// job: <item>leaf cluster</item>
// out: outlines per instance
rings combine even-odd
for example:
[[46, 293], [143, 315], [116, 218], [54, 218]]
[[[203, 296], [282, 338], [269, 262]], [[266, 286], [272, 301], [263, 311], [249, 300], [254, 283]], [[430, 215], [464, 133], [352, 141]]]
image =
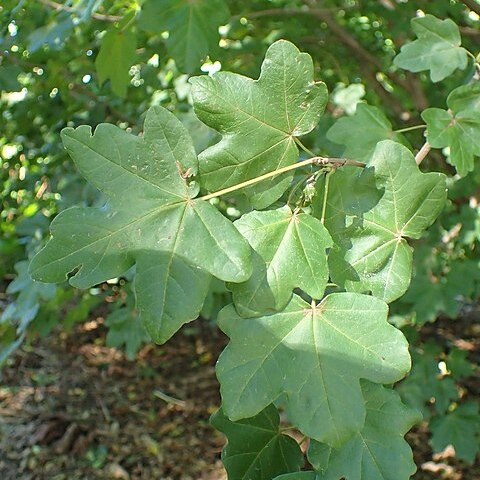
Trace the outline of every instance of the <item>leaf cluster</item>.
[[[287, 41], [276, 41], [267, 52], [258, 81], [227, 72], [192, 80], [194, 109], [200, 120], [221, 134], [220, 140], [197, 156], [187, 130], [170, 111], [153, 106], [146, 115], [143, 136], [137, 137], [109, 124], [98, 125], [94, 132], [87, 126], [62, 130], [63, 143], [82, 175], [102, 192], [107, 202], [101, 207], [73, 207], [59, 214], [51, 224], [52, 238], [30, 263], [30, 274], [39, 281], [58, 282], [68, 279], [71, 284], [83, 289], [122, 275], [134, 265], [136, 306], [142, 322], [154, 342], [163, 343], [185, 323], [197, 318], [205, 301], [212, 276], [226, 282], [234, 301], [219, 313], [219, 326], [230, 338], [230, 343], [218, 361], [217, 374], [221, 384], [223, 412], [213, 420], [233, 436], [224, 457], [233, 476], [256, 470], [258, 478], [300, 468], [298, 447], [279, 434], [272, 403], [282, 404], [291, 423], [317, 443], [311, 461], [323, 478], [334, 478], [342, 468], [344, 453], [353, 448], [365, 456], [369, 443], [360, 440], [378, 435], [377, 418], [368, 413], [369, 402], [387, 410], [400, 401], [391, 390], [382, 388], [403, 378], [411, 367], [408, 346], [402, 333], [387, 322], [388, 303], [404, 293], [411, 278], [411, 249], [406, 238], [417, 239], [439, 214], [445, 201], [445, 175], [437, 173], [421, 173], [410, 150], [393, 140], [379, 141], [373, 151], [363, 157], [365, 162], [315, 157], [299, 162], [299, 137], [313, 131], [324, 110], [327, 96], [325, 85], [314, 80], [312, 59]], [[393, 456], [410, 457], [403, 436], [417, 416], [404, 406], [398, 421], [387, 434], [386, 447], [376, 452], [379, 464]], [[241, 190], [253, 210], [232, 224], [209, 201]], [[253, 448], [263, 452], [248, 459], [235, 432], [242, 436], [243, 426], [268, 421], [273, 427], [267, 438], [255, 437]], [[318, 171], [311, 177], [317, 188], [313, 195], [291, 196], [293, 170], [308, 164]], [[109, 319], [111, 343], [126, 342], [114, 325], [126, 322], [122, 309]], [[288, 449], [287, 462], [283, 467], [272, 461], [273, 451]], [[410, 460], [404, 460], [402, 478], [408, 478], [413, 468]], [[335, 281], [337, 292], [326, 294], [328, 279]]]
[[[465, 22], [465, 8], [434, 1], [412, 25], [418, 39], [403, 46], [394, 65], [414, 72], [426, 70], [437, 86], [430, 89], [426, 75], [414, 80], [388, 67], [407, 25], [398, 19], [415, 15], [415, 1], [397, 5], [391, 12], [378, 2], [357, 3], [330, 14], [292, 2], [245, 2], [166, 0], [133, 3], [78, 0], [55, 12], [28, 1], [11, 13], [24, 26], [1, 40], [6, 49], [15, 46], [1, 63], [0, 90], [15, 93], [0, 100], [9, 106], [0, 148], [13, 153], [5, 160], [4, 177], [0, 253], [16, 259], [32, 256], [48, 235], [46, 218], [58, 214], [51, 226], [52, 238], [31, 263], [31, 273], [40, 281], [59, 282], [54, 299], [44, 297], [53, 288], [27, 278], [25, 264], [7, 293], [18, 298], [3, 315], [0, 327], [7, 353], [23, 339], [26, 325], [43, 332], [51, 328], [42, 313], [48, 303], [58, 310], [72, 302], [64, 281], [85, 290], [116, 277], [133, 276], [125, 302], [107, 317], [109, 346], [125, 345], [129, 358], [151, 337], [160, 344], [200, 314], [215, 317], [223, 304], [232, 302], [219, 313], [219, 325], [231, 339], [217, 366], [224, 405], [211, 422], [230, 439], [222, 456], [230, 478], [287, 478], [408, 479], [415, 469], [404, 434], [418, 419], [416, 408], [432, 419], [432, 445], [437, 451], [452, 443], [460, 457], [471, 462], [477, 452], [477, 403], [460, 401], [456, 373], [439, 378], [435, 362], [440, 359], [467, 376], [470, 368], [459, 353], [422, 363], [423, 357], [414, 352], [414, 370], [398, 389], [406, 407], [390, 385], [404, 377], [411, 365], [404, 335], [387, 321], [388, 304], [408, 292], [394, 307], [390, 323], [433, 321], [439, 313], [453, 318], [479, 295], [478, 264], [474, 244], [478, 239], [478, 209], [465, 207], [466, 189], [474, 200], [476, 183], [468, 178], [452, 183], [449, 206], [437, 227], [431, 227], [446, 201], [445, 175], [420, 171], [410, 147], [421, 143], [418, 133], [393, 126], [407, 110], [423, 110], [428, 145], [442, 150], [461, 176], [477, 169], [473, 158], [480, 155], [478, 84], [474, 80], [479, 61], [453, 21], [437, 19], [428, 13]], [[289, 423], [311, 439], [307, 457], [316, 472], [299, 472], [305, 461], [298, 444], [280, 428], [278, 409]], [[97, 299], [86, 290], [67, 323], [84, 318]], [[85, 188], [56, 140], [62, 130], [63, 145], [90, 187]], [[286, 41], [273, 42], [280, 37], [290, 38], [314, 55], [316, 62]], [[433, 105], [443, 105], [448, 90], [447, 109], [425, 108], [422, 86]], [[328, 99], [327, 85], [334, 90], [332, 115], [324, 113]], [[20, 87], [28, 92], [20, 102], [12, 100]], [[221, 73], [187, 78], [201, 69]], [[258, 60], [271, 43], [261, 67]], [[319, 69], [325, 83], [316, 81]]]

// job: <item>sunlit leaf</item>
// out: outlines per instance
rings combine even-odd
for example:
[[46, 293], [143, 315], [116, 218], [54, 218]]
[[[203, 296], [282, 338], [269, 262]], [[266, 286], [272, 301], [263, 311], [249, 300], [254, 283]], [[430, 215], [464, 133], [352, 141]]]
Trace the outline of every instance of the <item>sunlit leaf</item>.
[[404, 45], [393, 62], [399, 67], [414, 72], [418, 72], [426, 70], [430, 70], [430, 77], [433, 82], [438, 82], [449, 76], [457, 69], [466, 69], [468, 59], [466, 50], [461, 45], [461, 39], [459, 29], [453, 20], [449, 19], [441, 20], [432, 15], [428, 14], [421, 17], [414, 18], [411, 22], [412, 28], [418, 39]]
[[[222, 134], [222, 140], [199, 155], [199, 163], [202, 186], [212, 192], [234, 185], [296, 162], [299, 154], [294, 138], [307, 134], [314, 129], [327, 103], [327, 90], [323, 83], [315, 83], [313, 76], [313, 62], [308, 54], [302, 53], [292, 44], [286, 41], [277, 41], [267, 51], [259, 79], [255, 80], [228, 72], [219, 72], [212, 76], [203, 76], [192, 79], [192, 94], [196, 114], [202, 121]], [[290, 184], [293, 173], [262, 182], [243, 190], [255, 208], [261, 209], [267, 207], [281, 196]]]
[[169, 53], [175, 61], [181, 71], [191, 73], [198, 71], [203, 61], [207, 56], [216, 53], [220, 37], [217, 29], [222, 25], [228, 23], [230, 13], [225, 0], [147, 0], [142, 6], [139, 24], [143, 29], [159, 34], [168, 30], [167, 48]]

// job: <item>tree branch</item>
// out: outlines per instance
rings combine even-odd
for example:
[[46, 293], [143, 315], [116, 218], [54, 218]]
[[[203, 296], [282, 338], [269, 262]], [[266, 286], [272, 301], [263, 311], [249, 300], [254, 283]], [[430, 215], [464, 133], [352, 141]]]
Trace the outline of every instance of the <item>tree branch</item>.
[[[77, 13], [76, 9], [68, 6], [67, 5], [63, 5], [52, 0], [37, 0], [41, 3], [57, 11], [64, 11], [70, 13]], [[120, 16], [109, 15], [105, 14], [94, 13], [90, 16], [97, 20], [111, 22], [118, 22], [123, 18]]]
[[[361, 63], [375, 67], [373, 72], [371, 67], [372, 75], [369, 75], [370, 79], [375, 81], [385, 91], [375, 75], [376, 71], [383, 71], [385, 70], [381, 62], [373, 55], [369, 52], [345, 29], [331, 16], [332, 9], [323, 9], [311, 7], [307, 8], [281, 8], [264, 10], [242, 15], [241, 16], [248, 18], [255, 18], [275, 16], [307, 16], [315, 18], [327, 24], [330, 31], [347, 47], [351, 50]], [[418, 80], [412, 83], [411, 78], [404, 79], [392, 72], [384, 72], [387, 77], [395, 84], [401, 87], [410, 94], [418, 111], [425, 109], [428, 104], [424, 93]], [[393, 110], [398, 114], [399, 112], [398, 103]]]
[[474, 0], [463, 0], [463, 3], [472, 11], [480, 15], [480, 4]]
[[466, 26], [460, 26], [459, 28], [461, 33], [464, 35], [473, 37], [477, 37], [480, 36], [480, 30], [478, 30], [474, 28]]
[[[249, 12], [247, 13], [235, 15], [231, 17], [231, 20], [237, 20], [244, 17], [250, 19], [266, 17], [277, 16], [288, 16], [309, 15], [312, 10], [305, 8], [272, 8], [274, 9], [269, 9]], [[316, 9], [316, 13], [324, 13], [326, 14], [337, 9]]]
[[385, 104], [388, 104], [393, 111], [397, 116], [401, 118], [405, 111], [404, 104], [398, 100], [395, 96], [391, 95], [378, 81], [374, 72], [365, 64], [360, 63], [360, 70], [362, 74], [367, 81], [371, 86], [376, 93]]
[[416, 155], [415, 160], [417, 165], [420, 165], [421, 163], [425, 158], [428, 154], [430, 152], [431, 148], [430, 144], [426, 141], [424, 144]]
[[[102, 104], [116, 120], [126, 122], [131, 126], [137, 125], [137, 121], [125, 114], [120, 110], [115, 107], [109, 102], [103, 100], [93, 92], [85, 85], [79, 82], [66, 71], [62, 71], [61, 75], [66, 81], [71, 83], [71, 87], [67, 88], [68, 93], [76, 98], [80, 95], [87, 97], [97, 104]], [[34, 64], [23, 60], [21, 61], [13, 55], [9, 54], [4, 56], [3, 59], [5, 59], [14, 65], [19, 66], [25, 72], [26, 68], [31, 69], [37, 67], [41, 67], [44, 71], [48, 71], [48, 67], [46, 65], [38, 64]]]

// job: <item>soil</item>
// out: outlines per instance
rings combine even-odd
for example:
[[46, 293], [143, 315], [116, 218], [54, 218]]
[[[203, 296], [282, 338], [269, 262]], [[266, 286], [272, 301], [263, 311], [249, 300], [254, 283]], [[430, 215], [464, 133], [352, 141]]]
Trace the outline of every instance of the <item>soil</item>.
[[[105, 347], [105, 329], [102, 318], [97, 318], [69, 333], [55, 333], [17, 351], [2, 372], [0, 383], [0, 480], [146, 479], [151, 480], [226, 480], [220, 458], [225, 439], [209, 426], [208, 420], [219, 404], [218, 386], [214, 371], [215, 362], [227, 339], [218, 331], [201, 321], [185, 328], [164, 346], [147, 346], [140, 352], [136, 361], [128, 361], [121, 351]], [[428, 443], [429, 432], [423, 427], [410, 432], [407, 437], [413, 448], [419, 470], [414, 480], [480, 480], [480, 468], [457, 461], [450, 449], [434, 457]], [[456, 337], [456, 326], [442, 333], [442, 342]], [[438, 335], [441, 324], [431, 329], [431, 335]], [[478, 393], [478, 380], [470, 387]], [[476, 339], [473, 344], [474, 350], [479, 346]]]

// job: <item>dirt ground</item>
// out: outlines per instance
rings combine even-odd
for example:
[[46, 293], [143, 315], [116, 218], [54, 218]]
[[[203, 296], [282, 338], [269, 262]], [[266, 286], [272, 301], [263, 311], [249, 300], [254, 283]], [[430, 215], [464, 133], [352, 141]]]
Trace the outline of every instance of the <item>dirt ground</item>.
[[[56, 333], [18, 351], [3, 371], [0, 381], [0, 480], [80, 479], [217, 480], [227, 479], [219, 458], [224, 442], [223, 437], [209, 426], [208, 419], [219, 403], [218, 385], [213, 371], [216, 358], [227, 341], [220, 333], [201, 321], [187, 327], [164, 346], [147, 346], [140, 353], [137, 361], [128, 361], [120, 351], [105, 347], [105, 329], [100, 317], [68, 334]], [[418, 429], [408, 434], [419, 470], [414, 480], [480, 480], [480, 469], [457, 462], [448, 452], [434, 457], [428, 444], [428, 432]], [[438, 329], [432, 329], [432, 335], [438, 334]]]

